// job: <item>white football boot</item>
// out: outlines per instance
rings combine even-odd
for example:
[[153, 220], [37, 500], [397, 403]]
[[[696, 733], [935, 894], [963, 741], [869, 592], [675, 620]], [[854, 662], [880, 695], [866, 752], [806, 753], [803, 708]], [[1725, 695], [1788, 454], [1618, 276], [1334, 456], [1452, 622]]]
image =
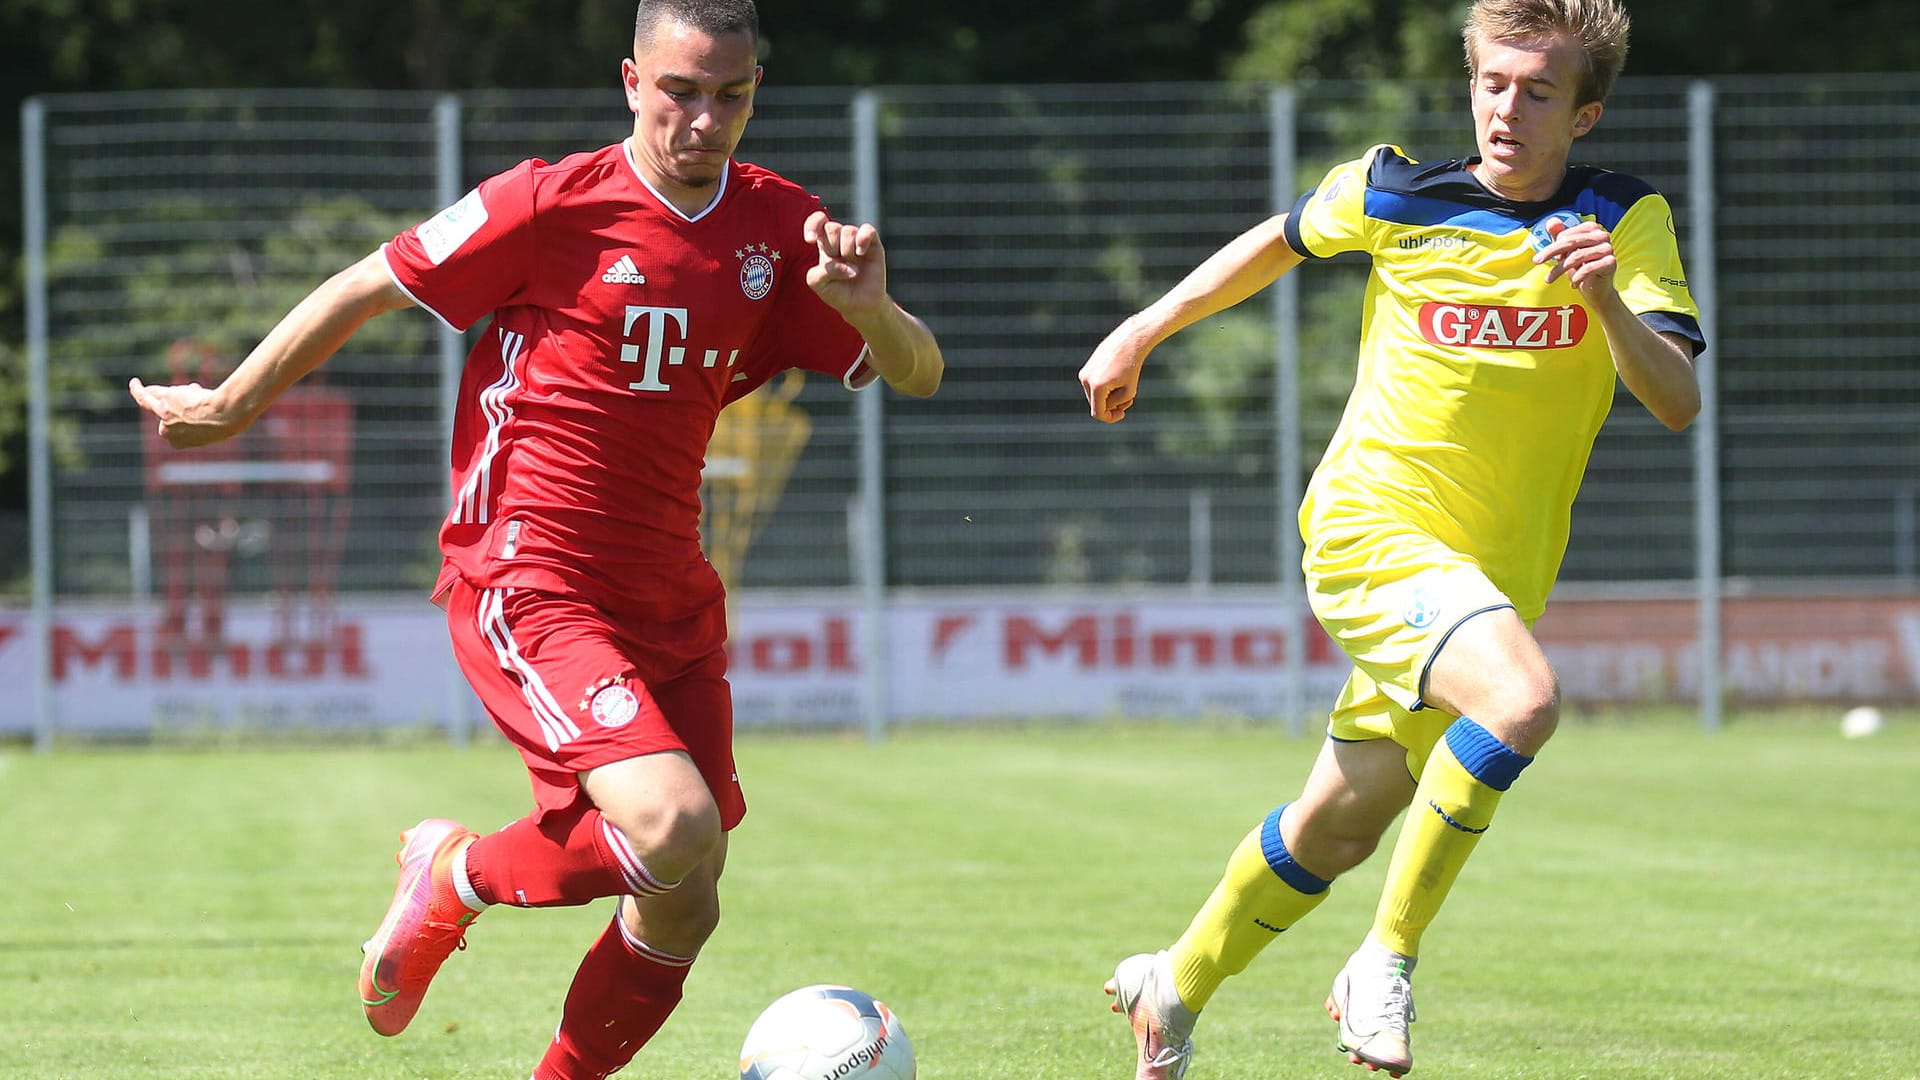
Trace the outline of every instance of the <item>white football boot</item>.
[[1136, 1080], [1180, 1080], [1187, 1071], [1193, 1052], [1191, 1033], [1198, 1016], [1182, 1002], [1175, 989], [1168, 955], [1164, 950], [1153, 954], [1136, 954], [1121, 961], [1103, 989], [1115, 998], [1111, 1010], [1126, 1015], [1134, 1032], [1138, 1048]]
[[1338, 1048], [1347, 1054], [1349, 1061], [1397, 1078], [1412, 1068], [1409, 1025], [1416, 1019], [1410, 977], [1414, 961], [1368, 942], [1349, 959], [1335, 979], [1324, 1007], [1339, 1024]]

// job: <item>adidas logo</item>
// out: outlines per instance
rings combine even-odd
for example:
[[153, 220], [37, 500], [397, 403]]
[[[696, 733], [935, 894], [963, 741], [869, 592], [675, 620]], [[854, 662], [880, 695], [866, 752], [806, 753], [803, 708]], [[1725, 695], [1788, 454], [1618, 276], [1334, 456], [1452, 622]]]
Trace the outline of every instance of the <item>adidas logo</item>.
[[604, 283], [615, 284], [644, 284], [646, 279], [638, 270], [630, 255], [623, 255], [603, 273], [601, 279]]

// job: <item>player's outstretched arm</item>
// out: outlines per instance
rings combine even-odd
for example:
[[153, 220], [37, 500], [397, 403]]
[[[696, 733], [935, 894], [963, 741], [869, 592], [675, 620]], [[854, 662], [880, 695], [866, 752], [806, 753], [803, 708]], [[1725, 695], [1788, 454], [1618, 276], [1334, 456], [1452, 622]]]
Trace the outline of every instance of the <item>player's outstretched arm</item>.
[[1125, 320], [1103, 340], [1080, 371], [1079, 378], [1093, 417], [1109, 424], [1122, 419], [1135, 400], [1142, 366], [1153, 348], [1185, 327], [1247, 299], [1299, 264], [1303, 259], [1285, 241], [1286, 214], [1271, 217], [1228, 242], [1150, 306]]
[[227, 439], [245, 429], [273, 400], [339, 349], [359, 327], [374, 316], [412, 303], [393, 281], [381, 253], [377, 251], [330, 278], [297, 304], [218, 387], [208, 388], [195, 383], [169, 386], [144, 384], [139, 378], [130, 379], [129, 390], [135, 401], [158, 421], [159, 432], [171, 446], [180, 448], [204, 445]]
[[819, 258], [806, 274], [809, 286], [863, 336], [868, 348], [868, 363], [892, 388], [912, 396], [927, 397], [936, 391], [944, 374], [944, 359], [935, 337], [923, 322], [893, 301], [887, 291], [885, 253], [877, 229], [871, 224], [852, 225], [834, 221], [823, 211], [815, 211], [802, 226], [805, 240], [816, 245]]

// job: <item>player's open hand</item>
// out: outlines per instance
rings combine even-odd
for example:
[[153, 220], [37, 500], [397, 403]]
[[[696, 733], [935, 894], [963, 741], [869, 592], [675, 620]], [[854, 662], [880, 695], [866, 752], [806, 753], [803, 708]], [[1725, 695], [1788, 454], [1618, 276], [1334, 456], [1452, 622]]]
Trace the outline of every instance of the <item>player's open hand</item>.
[[129, 383], [130, 394], [139, 406], [158, 421], [158, 433], [174, 448], [185, 448], [206, 445], [228, 438], [242, 430], [245, 426], [221, 415], [215, 399], [215, 392], [196, 382], [182, 385], [148, 385], [134, 377]]
[[834, 221], [823, 211], [814, 211], [803, 224], [803, 235], [806, 241], [815, 245], [818, 253], [817, 263], [807, 271], [806, 282], [824, 300], [852, 322], [863, 314], [879, 310], [887, 304], [885, 252], [876, 227], [870, 223], [855, 225]]
[[1130, 321], [1121, 324], [1099, 345], [1080, 371], [1079, 378], [1093, 418], [1106, 423], [1114, 423], [1122, 419], [1135, 402], [1142, 368], [1150, 345], [1142, 341]]
[[1589, 300], [1595, 299], [1604, 291], [1612, 288], [1617, 263], [1609, 232], [1596, 221], [1585, 221], [1557, 233], [1550, 244], [1535, 254], [1534, 263], [1550, 263], [1546, 281], [1550, 283], [1564, 276]]

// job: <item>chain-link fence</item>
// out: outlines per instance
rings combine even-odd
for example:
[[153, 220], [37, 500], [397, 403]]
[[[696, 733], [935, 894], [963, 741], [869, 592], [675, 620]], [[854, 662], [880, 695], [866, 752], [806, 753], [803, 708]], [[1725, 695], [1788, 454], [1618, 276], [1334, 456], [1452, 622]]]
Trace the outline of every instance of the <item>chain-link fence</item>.
[[[850, 547], [863, 437], [882, 440], [885, 581], [891, 586], [1272, 585], [1297, 572], [1281, 540], [1293, 497], [1330, 434], [1352, 381], [1364, 263], [1344, 259], [1297, 274], [1298, 305], [1248, 302], [1163, 346], [1129, 422], [1110, 429], [1087, 420], [1074, 373], [1103, 334], [1233, 235], [1289, 202], [1332, 164], [1387, 140], [1426, 160], [1473, 151], [1463, 84], [1304, 85], [1287, 94], [1227, 85], [891, 88], [872, 93], [876, 174], [861, 176], [854, 91], [765, 87], [740, 155], [799, 179], [844, 213], [869, 183], [889, 250], [892, 291], [941, 337], [950, 373], [935, 399], [887, 398], [878, 428], [866, 427], [851, 396], [815, 379], [799, 395], [812, 435], [745, 570], [746, 587], [845, 587], [861, 577]], [[613, 91], [463, 94], [230, 92], [46, 97], [30, 104], [28, 162], [41, 165], [43, 204], [30, 206], [29, 235], [45, 236], [45, 584], [57, 598], [154, 596], [203, 580], [238, 593], [422, 590], [438, 566], [432, 538], [446, 505], [445, 368], [465, 350], [421, 312], [377, 319], [249, 441], [181, 463], [157, 456], [123, 389], [127, 379], [217, 378], [306, 290], [487, 175], [531, 155], [552, 160], [623, 137], [630, 119]], [[1563, 582], [1688, 582], [1701, 564], [1697, 500], [1718, 497], [1720, 566], [1729, 578], [1912, 581], [1920, 406], [1917, 228], [1920, 206], [1920, 76], [1719, 79], [1706, 112], [1688, 81], [1628, 78], [1574, 156], [1646, 178], [1674, 203], [1684, 254], [1712, 251], [1714, 339], [1718, 424], [1693, 437], [1668, 434], [1621, 390], [1579, 499]], [[1298, 422], [1278, 395], [1277, 354], [1298, 350]], [[9, 544], [0, 579], [26, 580], [27, 553]]]

